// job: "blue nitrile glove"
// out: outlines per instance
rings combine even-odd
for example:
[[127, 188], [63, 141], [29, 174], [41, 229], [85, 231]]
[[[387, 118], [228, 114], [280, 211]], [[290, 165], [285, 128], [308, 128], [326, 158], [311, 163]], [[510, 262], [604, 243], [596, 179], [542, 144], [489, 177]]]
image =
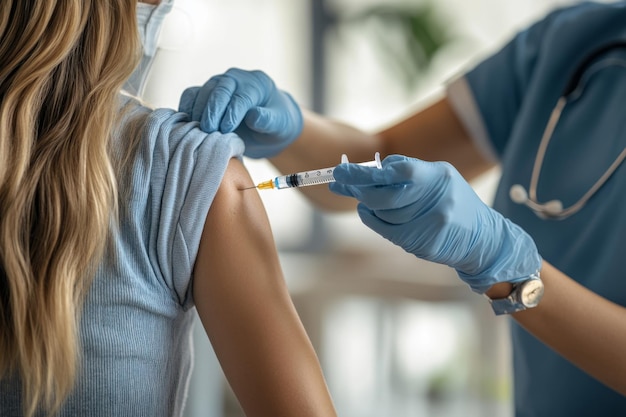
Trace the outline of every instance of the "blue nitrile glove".
[[303, 127], [303, 117], [299, 106], [289, 94], [277, 89], [273, 80], [262, 71], [248, 71], [232, 68], [225, 73], [212, 77], [201, 87], [192, 87], [185, 90], [180, 98], [179, 111], [188, 113], [193, 121], [200, 121], [200, 128], [207, 133], [218, 131], [224, 133], [235, 132], [244, 140], [246, 147], [244, 155], [253, 158], [266, 158], [278, 154], [301, 134]]
[[390, 241], [418, 257], [455, 268], [458, 274], [475, 292], [483, 293], [497, 282], [515, 282], [525, 280], [540, 269], [542, 261], [532, 238], [519, 227], [483, 203], [470, 186], [450, 164], [443, 162], [428, 162], [399, 155], [392, 155], [384, 159], [382, 169], [361, 166], [354, 164], [339, 164], [334, 171], [335, 183], [330, 183], [330, 189], [337, 194], [354, 197], [359, 200], [358, 213], [364, 224]]

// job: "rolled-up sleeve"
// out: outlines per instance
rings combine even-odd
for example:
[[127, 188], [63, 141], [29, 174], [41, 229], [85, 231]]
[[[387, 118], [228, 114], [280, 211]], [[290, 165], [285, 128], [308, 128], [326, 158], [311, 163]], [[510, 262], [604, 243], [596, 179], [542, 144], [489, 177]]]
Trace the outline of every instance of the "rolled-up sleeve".
[[163, 109], [152, 112], [148, 117], [137, 165], [134, 170], [136, 201], [139, 193], [141, 199], [145, 198], [146, 205], [134, 205], [138, 215], [143, 207], [144, 243], [155, 275], [171, 292], [176, 301], [185, 309], [193, 305], [190, 289], [191, 278], [206, 217], [221, 182], [229, 161], [232, 157], [241, 158], [244, 148], [242, 140], [235, 134], [203, 133], [195, 123], [189, 122], [186, 114]]

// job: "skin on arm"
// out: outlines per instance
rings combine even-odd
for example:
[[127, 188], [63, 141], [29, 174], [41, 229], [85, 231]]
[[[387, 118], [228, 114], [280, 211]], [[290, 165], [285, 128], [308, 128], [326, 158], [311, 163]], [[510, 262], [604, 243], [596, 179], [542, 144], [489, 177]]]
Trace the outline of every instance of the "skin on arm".
[[194, 271], [193, 294], [199, 315], [227, 378], [247, 416], [336, 416], [334, 408], [316, 355], [291, 300], [284, 278], [266, 212], [256, 190], [240, 191], [254, 184], [240, 160], [232, 159], [207, 216]]
[[[513, 314], [513, 318], [530, 333], [587, 373], [623, 395], [626, 395], [626, 358], [623, 354], [626, 350], [626, 308], [612, 302], [587, 289], [544, 260], [540, 275], [545, 285], [544, 296], [537, 307]], [[495, 284], [486, 294], [494, 299], [507, 297], [511, 290], [511, 284]]]
[[[304, 127], [301, 136], [280, 154], [269, 160], [284, 174], [338, 165], [342, 153], [347, 154], [350, 161], [359, 162], [372, 160], [375, 152], [381, 152], [381, 159], [390, 154], [401, 154], [430, 161], [449, 161], [469, 182], [491, 168], [493, 164], [485, 160], [474, 146], [470, 137], [451, 107], [447, 99], [444, 97], [422, 110], [414, 113], [403, 120], [375, 134], [370, 134], [343, 123], [331, 120], [303, 109]], [[351, 199], [335, 195], [328, 191], [327, 187], [305, 187], [300, 189], [315, 205], [328, 210], [345, 210], [354, 208], [356, 203]]]

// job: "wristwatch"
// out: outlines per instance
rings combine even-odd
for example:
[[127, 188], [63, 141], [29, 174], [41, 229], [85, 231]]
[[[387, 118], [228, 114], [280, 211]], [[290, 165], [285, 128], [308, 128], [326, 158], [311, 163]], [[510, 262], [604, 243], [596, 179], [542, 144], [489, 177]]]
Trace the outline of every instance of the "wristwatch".
[[535, 307], [538, 305], [544, 293], [544, 285], [540, 277], [539, 272], [531, 275], [527, 280], [513, 284], [513, 288], [511, 292], [506, 298], [496, 299], [492, 299], [488, 297], [493, 310], [496, 315], [509, 314]]

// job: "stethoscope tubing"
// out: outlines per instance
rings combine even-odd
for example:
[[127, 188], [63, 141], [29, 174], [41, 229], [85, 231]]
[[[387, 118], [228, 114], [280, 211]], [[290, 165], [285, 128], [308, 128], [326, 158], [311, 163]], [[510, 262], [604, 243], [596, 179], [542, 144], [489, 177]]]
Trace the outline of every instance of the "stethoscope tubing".
[[[626, 158], [626, 146], [620, 153], [605, 172], [583, 196], [574, 204], [566, 208], [558, 210], [552, 210], [554, 203], [561, 204], [557, 199], [547, 203], [540, 203], [537, 198], [537, 188], [543, 163], [548, 146], [563, 110], [568, 102], [578, 99], [581, 95], [589, 78], [598, 71], [612, 65], [617, 65], [626, 68], [626, 61], [618, 59], [610, 59], [590, 66], [594, 59], [612, 49], [617, 48], [626, 48], [626, 41], [617, 41], [600, 47], [587, 56], [577, 68], [564, 90], [550, 116], [542, 135], [533, 166], [527, 198], [517, 202], [523, 203], [536, 213], [541, 218], [547, 218], [557, 220], [566, 218], [580, 211], [589, 200], [608, 180]], [[523, 187], [519, 184], [512, 187]]]

